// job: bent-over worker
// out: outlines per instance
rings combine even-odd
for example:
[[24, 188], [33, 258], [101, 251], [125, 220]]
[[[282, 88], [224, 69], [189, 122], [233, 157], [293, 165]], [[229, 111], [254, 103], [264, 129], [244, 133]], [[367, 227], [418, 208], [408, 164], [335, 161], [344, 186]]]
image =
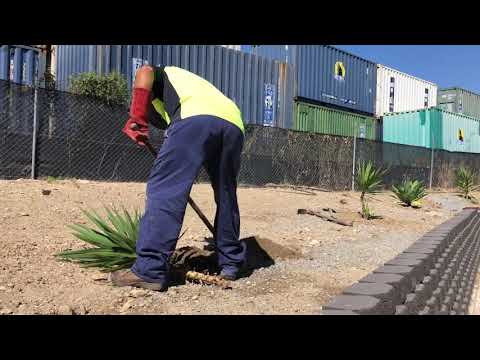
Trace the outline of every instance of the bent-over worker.
[[[137, 259], [131, 270], [113, 272], [111, 279], [115, 286], [132, 286], [164, 291], [169, 287], [169, 258], [173, 254], [181, 230], [190, 191], [200, 169], [204, 164], [212, 184], [217, 207], [214, 224], [216, 246], [222, 278], [233, 281], [237, 278], [245, 257], [245, 246], [239, 239], [240, 219], [236, 193], [240, 159], [244, 138], [244, 127], [240, 111], [236, 105], [205, 79], [178, 67], [155, 67], [144, 65], [136, 72], [129, 118], [122, 131], [138, 144], [143, 146], [148, 138], [148, 123], [165, 130], [164, 142], [155, 161], [147, 182], [146, 209], [140, 223], [139, 236], [136, 247]], [[147, 115], [153, 108], [156, 116]]]

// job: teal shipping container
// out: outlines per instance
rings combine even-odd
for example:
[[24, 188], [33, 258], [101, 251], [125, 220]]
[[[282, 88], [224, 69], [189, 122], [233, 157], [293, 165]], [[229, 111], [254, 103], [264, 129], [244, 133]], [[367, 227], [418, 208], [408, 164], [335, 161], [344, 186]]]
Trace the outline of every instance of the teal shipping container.
[[436, 107], [414, 111], [397, 113], [385, 114], [383, 118], [383, 141], [388, 142], [444, 150], [455, 152], [480, 153], [480, 120], [472, 117], [446, 111]]

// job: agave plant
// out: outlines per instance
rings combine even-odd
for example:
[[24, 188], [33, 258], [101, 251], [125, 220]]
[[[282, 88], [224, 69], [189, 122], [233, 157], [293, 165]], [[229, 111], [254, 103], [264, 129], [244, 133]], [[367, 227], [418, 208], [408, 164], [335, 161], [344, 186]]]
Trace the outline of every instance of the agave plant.
[[[125, 208], [122, 213], [106, 208], [107, 219], [103, 218], [93, 211], [82, 211], [98, 228], [92, 228], [79, 224], [68, 226], [74, 231], [73, 235], [79, 239], [95, 247], [79, 250], [65, 251], [55, 255], [62, 260], [75, 262], [84, 267], [98, 267], [104, 272], [110, 272], [131, 267], [136, 260], [136, 243], [138, 236], [141, 215], [136, 211], [132, 216]], [[230, 288], [229, 282], [219, 277], [197, 272], [196, 267], [204, 268], [213, 265], [207, 262], [215, 260], [200, 249], [190, 246], [186, 246], [176, 250], [172, 257], [176, 272], [186, 279], [204, 284], [215, 285]], [[178, 238], [182, 238], [187, 229]]]
[[382, 178], [387, 171], [387, 169], [375, 168], [371, 161], [360, 164], [356, 178], [356, 184], [357, 188], [361, 193], [360, 199], [362, 207], [362, 211], [361, 213], [363, 218], [368, 219], [372, 218], [372, 214], [367, 202], [366, 195], [372, 195], [376, 194], [381, 191], [382, 185]]
[[404, 180], [402, 183], [396, 186], [394, 185], [392, 186], [392, 190], [399, 201], [407, 206], [416, 207], [420, 207], [420, 200], [424, 198], [427, 194], [424, 187], [423, 183], [417, 180]]
[[462, 166], [457, 170], [456, 175], [456, 179], [455, 183], [461, 194], [463, 198], [476, 202], [476, 200], [471, 194], [472, 192], [478, 190], [479, 186], [474, 184], [475, 182], [475, 175], [473, 171]]
[[107, 219], [101, 217], [94, 211], [83, 211], [89, 220], [96, 225], [97, 229], [78, 224], [70, 225], [74, 236], [83, 241], [94, 246], [93, 248], [71, 251], [65, 251], [55, 255], [63, 260], [77, 262], [83, 267], [97, 267], [102, 269], [103, 271], [108, 272], [131, 267], [135, 261], [136, 257], [136, 243], [139, 231], [140, 214], [136, 211], [132, 216], [128, 211], [124, 209], [123, 214], [117, 211], [106, 208]]

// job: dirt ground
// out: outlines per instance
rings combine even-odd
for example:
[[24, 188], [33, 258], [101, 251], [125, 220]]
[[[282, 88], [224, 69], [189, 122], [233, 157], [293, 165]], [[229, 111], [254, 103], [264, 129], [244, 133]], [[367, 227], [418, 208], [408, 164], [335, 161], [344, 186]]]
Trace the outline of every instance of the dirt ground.
[[[404, 208], [396, 203], [389, 193], [379, 194], [370, 204], [375, 214], [384, 218], [368, 221], [361, 220], [356, 213], [359, 208], [359, 194], [351, 192], [316, 192], [309, 194], [282, 188], [239, 188], [239, 199], [241, 214], [241, 238], [257, 235], [299, 253], [300, 258], [280, 260], [270, 267], [256, 270], [252, 275], [234, 282], [231, 290], [189, 283], [171, 288], [166, 293], [112, 287], [101, 272], [58, 261], [52, 255], [66, 249], [75, 249], [83, 247], [66, 226], [73, 223], [87, 223], [80, 209], [95, 209], [101, 212], [104, 205], [143, 210], [145, 198], [145, 183], [113, 183], [72, 180], [42, 181], [18, 180], [14, 181], [0, 181], [0, 217], [1, 233], [0, 260], [0, 314], [288, 314], [316, 314], [333, 296], [403, 250], [428, 230], [443, 222], [469, 204], [451, 193], [432, 193], [425, 199], [423, 209]], [[185, 234], [177, 246], [190, 245], [201, 247], [209, 233], [192, 209], [188, 207], [184, 224]], [[320, 210], [326, 207], [339, 211], [339, 217], [355, 220], [353, 227], [340, 226], [309, 215], [297, 215], [297, 208]], [[208, 184], [194, 185], [192, 196], [211, 220], [215, 210], [212, 191]], [[41, 190], [51, 190], [50, 195], [43, 195]]]

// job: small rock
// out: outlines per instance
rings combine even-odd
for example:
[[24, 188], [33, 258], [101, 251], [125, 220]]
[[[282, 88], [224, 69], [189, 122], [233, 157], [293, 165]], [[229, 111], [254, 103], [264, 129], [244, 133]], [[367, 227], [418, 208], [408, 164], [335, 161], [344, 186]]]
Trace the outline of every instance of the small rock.
[[13, 283], [9, 283], [8, 282], [7, 287], [12, 288], [16, 287], [15, 286]]
[[25, 216], [25, 217], [30, 215], [27, 213], [20, 213], [20, 216]]
[[342, 199], [341, 198], [340, 203], [344, 205], [349, 203], [344, 199]]
[[84, 305], [80, 305], [76, 307], [74, 311], [74, 314], [79, 315], [87, 315], [89, 311]]
[[106, 274], [96, 274], [92, 276], [92, 280], [97, 281], [108, 280], [108, 275]]
[[194, 300], [198, 300], [199, 297], [200, 296], [196, 295], [192, 297], [191, 300], [196, 301]]
[[133, 299], [128, 301], [120, 308], [120, 312], [125, 312], [131, 308], [133, 304], [134, 300]]
[[51, 194], [51, 190], [43, 189], [42, 190], [42, 195], [49, 195]]
[[70, 306], [66, 305], [61, 305], [58, 309], [56, 313], [59, 315], [73, 315], [74, 313], [73, 309]]
[[318, 245], [319, 243], [319, 241], [317, 240], [313, 240], [308, 244], [312, 246], [314, 245]]
[[6, 287], [2, 286], [0, 286], [0, 291], [5, 291], [8, 289]]
[[130, 297], [136, 298], [146, 296], [148, 295], [148, 292], [146, 290], [138, 289], [134, 289], [127, 295]]
[[28, 313], [27, 306], [24, 304], [23, 304], [19, 306], [17, 310], [18, 310], [18, 314], [21, 315], [26, 315]]
[[0, 315], [8, 315], [13, 314], [13, 311], [11, 309], [7, 308], [2, 308], [0, 311]]
[[250, 281], [246, 281], [246, 285], [250, 285], [252, 283]]

